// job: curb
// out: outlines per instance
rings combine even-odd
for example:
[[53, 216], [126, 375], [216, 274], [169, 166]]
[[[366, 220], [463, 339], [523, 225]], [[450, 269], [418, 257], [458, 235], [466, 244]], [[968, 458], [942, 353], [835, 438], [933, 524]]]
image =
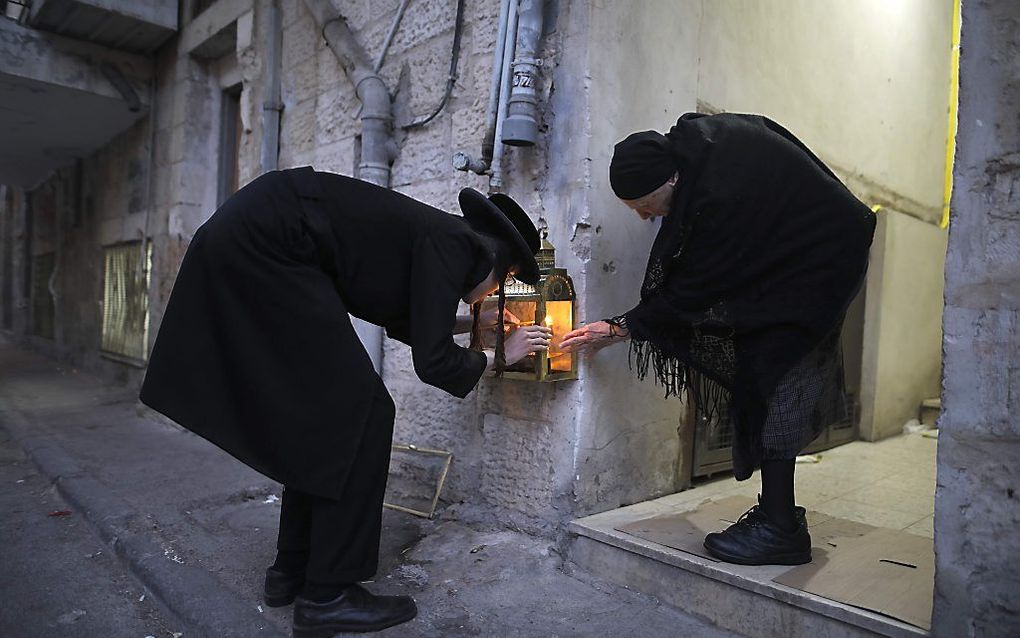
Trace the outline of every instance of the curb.
[[0, 430], [6, 431], [44, 476], [53, 482], [61, 496], [89, 522], [102, 540], [141, 583], [182, 625], [186, 635], [199, 636], [248, 638], [254, 636], [281, 638], [285, 636], [269, 619], [259, 614], [251, 604], [226, 587], [212, 574], [196, 566], [175, 562], [149, 534], [138, 530], [144, 528], [128, 503], [110, 494], [102, 484], [84, 472], [78, 463], [50, 437], [32, 432], [30, 421], [15, 408], [0, 408]]

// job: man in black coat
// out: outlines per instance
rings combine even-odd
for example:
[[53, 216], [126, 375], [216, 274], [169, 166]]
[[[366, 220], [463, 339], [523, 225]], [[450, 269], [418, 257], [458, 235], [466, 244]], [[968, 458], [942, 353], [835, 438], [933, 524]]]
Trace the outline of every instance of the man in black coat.
[[704, 545], [717, 559], [744, 564], [799, 564], [811, 561], [811, 543], [803, 513], [794, 500], [795, 457], [826, 425], [847, 418], [839, 344], [845, 310], [862, 284], [875, 225], [875, 217], [802, 142], [780, 125], [762, 116], [735, 114], [685, 114], [665, 136], [653, 130], [634, 133], [616, 145], [610, 169], [611, 187], [624, 204], [644, 219], [663, 220], [650, 253], [639, 304], [624, 314], [588, 325], [565, 336], [560, 348], [594, 350], [629, 338], [639, 377], [651, 371], [669, 395], [686, 391], [704, 416], [731, 419], [734, 425], [733, 460], [736, 479], [745, 480], [760, 466], [762, 479], [760, 503], [724, 532], [708, 535]]
[[[509, 273], [530, 284], [537, 280], [538, 233], [525, 212], [509, 197], [464, 190], [459, 196], [464, 218], [451, 215], [393, 191], [347, 177], [301, 168], [264, 174], [233, 195], [198, 229], [184, 257], [152, 351], [140, 400], [284, 486], [277, 557], [266, 578], [266, 604], [279, 607], [295, 600], [294, 635], [328, 635], [340, 631], [373, 631], [411, 619], [417, 610], [409, 597], [374, 596], [356, 584], [372, 577], [377, 567], [383, 496], [386, 484], [395, 406], [352, 326], [349, 314], [386, 328], [388, 335], [411, 346], [415, 371], [421, 380], [463, 399], [486, 372], [548, 347], [550, 330], [536, 325], [515, 330], [495, 353], [458, 347], [452, 335], [473, 325], [456, 314], [461, 300], [473, 305], [494, 291]], [[501, 318], [475, 313], [475, 332], [481, 323], [502, 325]]]

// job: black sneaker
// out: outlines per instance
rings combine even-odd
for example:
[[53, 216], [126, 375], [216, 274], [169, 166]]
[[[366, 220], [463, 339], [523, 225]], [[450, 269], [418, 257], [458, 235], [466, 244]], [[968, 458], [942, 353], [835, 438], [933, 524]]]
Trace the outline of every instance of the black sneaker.
[[811, 540], [807, 527], [804, 509], [799, 507], [795, 513], [797, 528], [792, 531], [785, 531], [770, 521], [760, 505], [756, 505], [743, 514], [735, 523], [722, 532], [707, 534], [703, 547], [714, 557], [725, 562], [748, 565], [797, 565], [811, 562]]
[[264, 590], [264, 601], [268, 607], [286, 606], [292, 603], [304, 584], [305, 578], [304, 572], [288, 573], [271, 567], [266, 570]]
[[299, 596], [295, 603], [293, 621], [293, 637], [298, 638], [330, 638], [339, 632], [369, 632], [378, 631], [413, 619], [418, 612], [413, 599], [407, 596], [376, 596], [355, 583], [345, 588], [336, 599], [323, 603], [317, 603]]

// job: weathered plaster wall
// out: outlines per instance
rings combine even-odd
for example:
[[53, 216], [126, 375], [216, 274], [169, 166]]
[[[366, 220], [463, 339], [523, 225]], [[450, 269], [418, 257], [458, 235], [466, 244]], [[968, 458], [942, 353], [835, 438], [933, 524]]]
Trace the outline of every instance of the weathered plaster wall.
[[[695, 109], [698, 52], [697, 47], [701, 2], [658, 0], [643, 3], [595, 2], [588, 3], [588, 51], [583, 72], [591, 100], [582, 122], [587, 128], [587, 211], [576, 219], [574, 231], [582, 241], [573, 244], [584, 278], [581, 320], [593, 321], [625, 312], [637, 303], [647, 255], [659, 224], [642, 221], [617, 200], [608, 184], [608, 169], [614, 144], [632, 131], [647, 129], [666, 130], [681, 113]], [[578, 512], [599, 511], [674, 491], [685, 483], [690, 472], [682, 423], [683, 405], [678, 399], [663, 400], [663, 392], [650, 381], [639, 382], [628, 368], [627, 346], [621, 345], [597, 353], [582, 369], [584, 384], [580, 390], [576, 449], [577, 483], [575, 490]]]
[[946, 269], [943, 408], [940, 424], [935, 524], [936, 590], [933, 635], [946, 638], [1020, 636], [1020, 605], [1015, 592], [1020, 591], [1020, 372], [1020, 120], [1016, 115], [1020, 97], [1020, 3], [973, 0], [963, 4], [959, 125], [952, 211]]
[[[941, 274], [946, 237], [937, 227], [943, 205], [953, 3], [919, 0], [850, 2], [797, 0], [763, 3], [724, 0], [705, 3], [699, 50], [698, 98], [705, 106], [726, 111], [763, 113], [784, 124], [824, 159], [865, 203], [884, 206], [882, 226], [874, 244], [867, 288], [863, 351], [847, 352], [848, 369], [861, 369], [861, 436], [873, 440], [899, 432], [905, 420], [915, 417], [921, 400], [936, 396], [940, 355]], [[846, 326], [859, 333], [860, 326]]]
[[877, 440], [900, 433], [905, 422], [918, 416], [920, 400], [939, 396], [941, 372], [941, 355], [933, 346], [941, 343], [944, 277], [943, 262], [947, 244], [947, 233], [936, 226], [890, 209], [882, 209], [879, 213], [867, 283], [866, 315], [864, 322], [863, 356], [865, 374], [861, 375], [861, 399], [860, 434], [863, 439]]
[[941, 217], [950, 70], [949, 55], [953, 2], [859, 0], [855, 2], [800, 0], [761, 3], [719, 0], [704, 2], [698, 86], [698, 98], [726, 111], [764, 113], [785, 125], [849, 180], [868, 203], [881, 203], [935, 223]]

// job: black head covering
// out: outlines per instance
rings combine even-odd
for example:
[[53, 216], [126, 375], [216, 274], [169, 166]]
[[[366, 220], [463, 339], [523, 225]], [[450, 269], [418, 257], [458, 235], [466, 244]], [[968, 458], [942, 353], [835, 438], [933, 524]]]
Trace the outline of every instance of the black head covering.
[[537, 283], [539, 276], [539, 270], [535, 256], [541, 246], [540, 238], [537, 230], [524, 210], [509, 196], [497, 193], [487, 198], [479, 192], [470, 188], [463, 188], [459, 195], [459, 203], [465, 219], [475, 231], [496, 237], [509, 243], [513, 248], [518, 269], [515, 279], [528, 284]]
[[665, 136], [655, 131], [650, 130], [633, 133], [615, 145], [610, 167], [610, 183], [613, 190], [620, 199], [629, 200], [638, 199], [660, 187], [678, 170], [671, 152], [671, 145]]

